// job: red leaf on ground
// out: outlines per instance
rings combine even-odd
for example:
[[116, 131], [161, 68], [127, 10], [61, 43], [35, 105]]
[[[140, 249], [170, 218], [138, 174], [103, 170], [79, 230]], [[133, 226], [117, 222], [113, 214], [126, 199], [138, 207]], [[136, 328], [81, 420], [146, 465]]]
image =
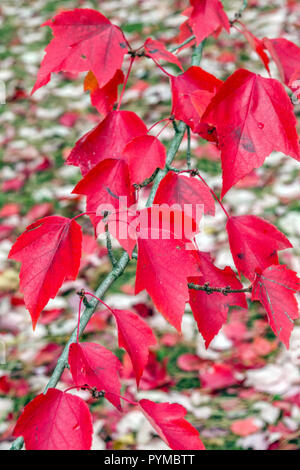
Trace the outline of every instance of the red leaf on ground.
[[196, 134], [201, 127], [200, 123], [202, 115], [213, 97], [222, 84], [222, 81], [197, 66], [192, 66], [182, 74], [171, 78], [172, 98], [172, 113], [176, 119], [182, 120], [190, 127]]
[[281, 232], [273, 225], [259, 217], [251, 215], [235, 216], [228, 219], [226, 228], [228, 233], [230, 247], [233, 258], [239, 274], [242, 274], [249, 279], [254, 280], [256, 268], [262, 270], [273, 264], [278, 264], [278, 256], [277, 251], [292, 247], [292, 245], [282, 232]]
[[135, 138], [128, 143], [124, 149], [122, 155], [128, 165], [131, 183], [139, 184], [151, 176], [157, 168], [164, 168], [166, 160], [166, 148], [156, 137], [149, 135], [143, 135]]
[[120, 159], [123, 151], [125, 147], [130, 141], [136, 137], [147, 134], [147, 129], [144, 123], [135, 113], [128, 111], [111, 111], [103, 121], [77, 141], [67, 160], [67, 164], [79, 166], [83, 175], [84, 175], [98, 163], [106, 159], [115, 158]]
[[239, 436], [243, 436], [243, 437], [247, 436], [256, 432], [260, 429], [255, 422], [254, 418], [249, 417], [244, 419], [234, 421], [231, 425], [230, 428], [233, 433]]
[[120, 395], [121, 384], [119, 378], [119, 371], [122, 366], [117, 357], [111, 351], [98, 344], [85, 342], [83, 343], [71, 343], [69, 350], [69, 357], [68, 361], [70, 366], [70, 370], [75, 384], [79, 386], [88, 385], [91, 387], [96, 387], [98, 391], [105, 391], [105, 397], [115, 406], [119, 409], [121, 409], [119, 394]]
[[261, 167], [266, 157], [270, 155], [272, 151], [280, 151], [300, 161], [300, 151], [293, 107], [284, 88], [277, 80], [265, 78], [243, 69], [239, 69], [226, 80], [212, 100], [203, 116], [202, 121], [216, 126], [221, 152], [223, 176], [222, 198], [231, 187], [255, 168]]
[[128, 52], [126, 41], [122, 32], [118, 27], [114, 25], [103, 15], [95, 10], [89, 9], [75, 9], [72, 11], [66, 11], [57, 15], [51, 20], [46, 21], [42, 26], [51, 26], [54, 37], [45, 50], [46, 54], [39, 70], [37, 80], [32, 91], [32, 94], [39, 88], [47, 84], [51, 77], [51, 73], [63, 71], [66, 72], [81, 72], [91, 70], [96, 77], [100, 87], [103, 87], [114, 75], [116, 71], [121, 68], [124, 56]]

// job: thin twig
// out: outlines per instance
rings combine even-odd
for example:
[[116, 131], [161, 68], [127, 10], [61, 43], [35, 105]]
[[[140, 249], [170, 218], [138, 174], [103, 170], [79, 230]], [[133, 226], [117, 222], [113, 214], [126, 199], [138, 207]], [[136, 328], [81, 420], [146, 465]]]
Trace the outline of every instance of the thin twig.
[[[161, 181], [168, 172], [168, 168], [171, 164], [177, 152], [183, 138], [186, 128], [186, 124], [180, 121], [178, 128], [178, 133], [176, 133], [171, 142], [167, 152], [166, 165], [163, 170], [159, 170], [154, 181], [154, 183], [146, 205], [149, 207], [152, 205], [156, 191]], [[57, 362], [56, 366], [44, 391], [45, 394], [49, 388], [55, 388], [65, 368], [67, 367], [68, 363], [69, 348], [72, 343], [76, 342], [77, 334], [77, 326], [73, 331], [64, 349]], [[121, 276], [130, 260], [127, 252], [123, 252], [123, 253], [117, 264], [101, 283], [98, 287], [95, 293], [96, 297], [102, 298], [111, 285]], [[78, 337], [80, 337], [97, 307], [99, 302], [95, 299], [91, 299], [89, 307], [86, 307], [81, 317], [79, 326]], [[11, 450], [21, 450], [25, 440], [20, 436], [11, 444]], [[193, 57], [194, 65], [199, 65], [202, 54], [202, 49], [198, 46], [194, 52]]]
[[233, 26], [235, 22], [236, 22], [242, 17], [243, 13], [248, 6], [248, 0], [243, 0], [243, 4], [239, 10], [235, 13], [234, 18], [234, 19], [230, 21], [230, 25]]
[[187, 126], [187, 165], [188, 169], [191, 169], [191, 133], [190, 128], [191, 127]]

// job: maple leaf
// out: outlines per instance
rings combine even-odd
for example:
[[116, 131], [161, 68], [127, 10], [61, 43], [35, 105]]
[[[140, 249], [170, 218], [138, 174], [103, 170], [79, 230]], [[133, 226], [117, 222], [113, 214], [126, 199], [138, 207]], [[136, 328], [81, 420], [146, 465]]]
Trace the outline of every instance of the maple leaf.
[[113, 106], [117, 100], [118, 96], [118, 86], [124, 82], [124, 75], [121, 70], [117, 70], [115, 74], [111, 80], [105, 85], [101, 88], [99, 87], [98, 82], [95, 76], [92, 71], [89, 71], [85, 78], [84, 83], [84, 91], [90, 90], [91, 104], [97, 109], [100, 114], [104, 117], [113, 109]]
[[149, 347], [156, 344], [156, 339], [151, 329], [144, 320], [141, 319], [136, 313], [126, 310], [121, 310], [113, 309], [113, 313], [115, 317], [118, 329], [119, 347], [123, 347], [128, 353], [134, 369], [137, 385], [138, 386], [145, 367], [148, 361], [149, 351]]
[[201, 128], [201, 118], [205, 110], [213, 97], [222, 84], [222, 81], [205, 71], [201, 67], [193, 66], [182, 74], [170, 79], [172, 95], [172, 113], [176, 119], [184, 121], [196, 134]]
[[51, 26], [54, 37], [45, 50], [46, 54], [42, 62], [32, 93], [49, 82], [53, 72], [81, 72], [91, 70], [97, 79], [99, 86], [102, 87], [113, 78], [116, 71], [121, 68], [124, 56], [128, 51], [126, 40], [120, 28], [114, 25], [103, 15], [95, 10], [89, 9], [75, 9], [72, 11], [63, 12], [57, 15], [51, 20], [46, 21], [42, 26]]
[[198, 224], [204, 212], [209, 215], [215, 215], [215, 206], [213, 197], [209, 188], [201, 181], [195, 178], [191, 178], [183, 175], [179, 175], [174, 172], [170, 171], [162, 180], [157, 190], [153, 203], [156, 204], [167, 204], [171, 206], [175, 204], [188, 215], [194, 219]]
[[198, 431], [186, 420], [184, 418], [187, 413], [186, 409], [182, 406], [178, 404], [164, 403], [155, 403], [146, 399], [139, 400], [139, 406], [144, 415], [149, 421], [157, 433], [170, 448], [174, 450], [206, 450], [200, 439]]
[[23, 293], [26, 307], [29, 311], [31, 316], [34, 330], [41, 312], [48, 302], [50, 298], [54, 298], [65, 279], [70, 279], [75, 280], [77, 276], [80, 264], [82, 239], [82, 234], [80, 225], [76, 221], [60, 216], [50, 216], [39, 220], [27, 227], [25, 232], [19, 237], [11, 249], [8, 258], [13, 259], [22, 263], [20, 273], [20, 289]]
[[249, 279], [253, 280], [257, 269], [263, 270], [267, 267], [274, 264], [278, 264], [278, 256], [277, 251], [293, 247], [284, 234], [279, 231], [276, 227], [259, 217], [251, 215], [244, 216], [235, 216], [228, 219], [226, 227], [227, 229], [230, 247], [233, 258], [239, 274], [242, 274]]
[[253, 285], [252, 296], [252, 300], [258, 300], [264, 307], [268, 315], [270, 325], [273, 331], [285, 345], [288, 349], [289, 345], [289, 340], [294, 324], [294, 320], [299, 317], [298, 304], [294, 294], [300, 290], [300, 281], [295, 272], [282, 265], [273, 265], [258, 273]]
[[[200, 332], [205, 340], [206, 349], [212, 340], [216, 335], [226, 321], [229, 307], [234, 305], [247, 308], [247, 303], [245, 294], [241, 293], [234, 293], [226, 295], [215, 292], [209, 295], [204, 291], [198, 291], [194, 289], [189, 289], [189, 302]], [[199, 285], [203, 285], [207, 282], [214, 287], [225, 287], [229, 286], [233, 289], [242, 289], [243, 287], [230, 267], [226, 267], [222, 270], [216, 267], [212, 262], [210, 255], [205, 253], [199, 253], [202, 275], [196, 278], [189, 279], [189, 282]]]
[[149, 135], [142, 135], [133, 139], [127, 144], [122, 153], [122, 156], [128, 164], [131, 183], [141, 183], [153, 174], [156, 168], [164, 168], [166, 160], [166, 151], [165, 147], [156, 137]]
[[270, 39], [265, 37], [263, 40], [263, 44], [268, 51], [275, 62], [279, 72], [281, 80], [284, 83], [288, 86], [291, 78], [296, 69], [299, 69], [300, 57], [300, 48], [292, 42], [284, 38], [280, 38]]
[[202, 118], [202, 122], [206, 122], [217, 127], [217, 130], [222, 161], [223, 177], [222, 197], [237, 182], [253, 170], [263, 164], [266, 157], [270, 155], [272, 151], [280, 151], [300, 161], [300, 151], [296, 126], [296, 121], [290, 100], [283, 87], [277, 80], [264, 78], [258, 75], [243, 69], [239, 69], [227, 79], [212, 99]]
[[69, 350], [69, 361], [70, 369], [74, 383], [80, 387], [87, 385], [91, 387], [96, 387], [97, 391], [105, 391], [105, 397], [115, 406], [121, 410], [120, 398], [119, 398], [121, 386], [119, 375], [119, 371], [122, 365], [116, 356], [110, 351], [99, 344], [83, 342], [85, 343], [71, 343]]
[[78, 397], [58, 390], [51, 387], [46, 394], [40, 394], [26, 406], [18, 420], [13, 432], [14, 437], [23, 436], [27, 450], [88, 450], [91, 448], [93, 431], [91, 415], [88, 407], [84, 401]]
[[190, 0], [191, 6], [193, 7], [190, 13], [189, 23], [197, 40], [197, 45], [201, 43], [207, 37], [214, 33], [218, 33], [224, 28], [229, 34], [230, 30], [230, 25], [229, 20], [220, 0]]
[[201, 384], [203, 388], [213, 390], [218, 390], [232, 386], [237, 384], [238, 381], [235, 377], [231, 365], [227, 364], [220, 363], [214, 363], [209, 369], [205, 371], [200, 373]]
[[104, 120], [99, 123], [96, 127], [79, 139], [70, 154], [67, 160], [67, 164], [79, 166], [83, 175], [84, 175], [98, 163], [108, 158], [120, 158], [125, 147], [131, 140], [139, 136], [147, 134], [147, 128], [143, 122], [134, 112], [126, 111], [111, 111]]
[[177, 65], [183, 72], [183, 68], [177, 56], [176, 56], [167, 50], [164, 44], [159, 41], [149, 38], [145, 41], [144, 46], [145, 52], [149, 57], [153, 59], [154, 62], [158, 62], [161, 60]]
[[[137, 235], [138, 249], [138, 255], [135, 290], [136, 295], [145, 288], [152, 299], [156, 307], [171, 324], [180, 332], [181, 322], [188, 296], [187, 277], [196, 276], [201, 273], [198, 263], [198, 259], [194, 249], [188, 249], [189, 240], [185, 236], [187, 225], [189, 234], [194, 222], [182, 212], [154, 206], [140, 212], [140, 218], [144, 217], [150, 221], [148, 226], [141, 224]], [[174, 217], [172, 222], [172, 212]], [[162, 217], [161, 222], [160, 213]]]
[[131, 185], [129, 177], [128, 166], [123, 160], [115, 159], [106, 159], [99, 163], [88, 172], [85, 176], [75, 187], [71, 193], [87, 195], [87, 212], [94, 212], [96, 215], [90, 215], [91, 220], [95, 227], [105, 212], [113, 212], [115, 208], [119, 208], [122, 202], [127, 207], [135, 203], [135, 195]]

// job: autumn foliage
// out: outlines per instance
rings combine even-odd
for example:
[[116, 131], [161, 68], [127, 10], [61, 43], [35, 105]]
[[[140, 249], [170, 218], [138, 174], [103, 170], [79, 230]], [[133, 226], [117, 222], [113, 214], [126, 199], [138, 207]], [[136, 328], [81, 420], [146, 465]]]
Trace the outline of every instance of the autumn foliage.
[[[272, 151], [279, 151], [300, 162], [300, 149], [292, 103], [284, 85], [290, 86], [290, 79], [299, 68], [300, 48], [284, 39], [256, 38], [238, 19], [230, 21], [220, 0], [191, 0], [184, 14], [187, 18], [180, 28], [178, 52], [187, 46], [198, 52], [209, 35], [217, 36], [222, 31], [229, 34], [232, 27], [236, 27], [261, 59], [268, 73], [270, 60], [274, 60], [280, 72], [282, 83], [275, 79], [263, 77], [249, 70], [238, 69], [223, 82], [194, 63], [184, 71], [179, 55], [169, 51], [166, 45], [150, 37], [138, 50], [133, 50], [122, 31], [99, 12], [89, 9], [77, 9], [60, 13], [42, 25], [52, 28], [53, 38], [48, 45], [32, 93], [47, 84], [54, 72], [85, 72], [84, 89], [90, 93], [91, 103], [100, 113], [99, 124], [78, 140], [68, 158], [67, 164], [78, 166], [83, 176], [72, 192], [86, 197], [86, 212], [94, 226], [95, 236], [105, 231], [115, 237], [128, 255], [123, 254], [124, 266], [133, 258], [137, 258], [135, 293], [146, 290], [158, 311], [180, 332], [184, 311], [188, 302], [207, 347], [226, 321], [229, 308], [234, 305], [246, 309], [249, 302], [258, 301], [264, 308], [273, 332], [288, 347], [294, 320], [299, 317], [295, 294], [300, 288], [298, 276], [286, 266], [279, 264], [278, 252], [292, 246], [284, 234], [268, 222], [256, 216], [229, 214], [221, 201], [231, 188], [254, 169], [260, 167]], [[75, 214], [73, 219], [57, 216], [46, 217], [31, 224], [12, 247], [9, 257], [21, 263], [20, 288], [34, 328], [50, 298], [54, 298], [65, 280], [76, 279], [81, 261], [82, 231]], [[15, 427], [14, 436], [24, 438], [26, 449], [91, 449], [93, 428], [90, 412], [84, 400], [70, 393], [50, 387], [26, 406]], [[120, 109], [128, 77], [137, 59], [151, 60], [169, 77], [172, 96], [172, 108], [165, 125], [174, 124], [174, 138], [168, 152], [157, 136], [150, 135], [145, 123], [132, 111]], [[79, 342], [79, 328], [76, 340], [69, 346], [68, 362], [75, 388], [88, 390], [95, 396], [102, 396], [118, 409], [122, 410], [120, 371], [122, 365], [115, 355], [100, 344]], [[174, 450], [204, 450], [198, 431], [185, 418], [186, 410], [179, 404], [157, 403], [144, 399], [132, 404], [144, 414], [160, 437]], [[217, 145], [221, 155], [223, 184], [220, 198], [208, 187], [198, 170], [192, 169], [188, 159], [186, 171], [178, 171], [170, 166], [186, 129]], [[138, 387], [149, 357], [149, 350], [157, 341], [148, 323], [135, 312], [107, 307], [116, 325], [119, 346], [125, 349], [132, 363]], [[202, 215], [215, 215], [215, 202], [221, 205], [227, 217], [226, 232], [237, 273], [228, 266], [222, 270], [215, 266], [212, 256], [198, 250], [195, 237], [199, 232], [199, 225]], [[146, 207], [138, 210], [140, 188], [148, 185], [152, 188]], [[163, 69], [165, 61], [178, 67], [178, 74], [173, 76]], [[80, 296], [80, 308], [90, 294], [84, 291]], [[113, 259], [113, 272], [118, 273], [120, 260]], [[129, 68], [122, 71], [123, 61], [129, 55]], [[118, 102], [118, 87], [123, 84], [123, 88]], [[197, 204], [202, 206], [203, 213], [196, 212]], [[127, 202], [120, 210], [120, 198]], [[245, 287], [242, 283], [242, 277], [249, 281]], [[287, 52], [292, 59], [287, 61]]]

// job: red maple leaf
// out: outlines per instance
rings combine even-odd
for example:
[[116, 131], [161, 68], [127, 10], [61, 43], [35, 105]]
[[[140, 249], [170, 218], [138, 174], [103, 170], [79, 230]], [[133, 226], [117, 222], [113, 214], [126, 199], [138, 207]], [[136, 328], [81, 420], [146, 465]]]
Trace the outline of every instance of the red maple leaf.
[[222, 197], [237, 182], [253, 170], [263, 164], [266, 157], [270, 155], [272, 151], [280, 151], [300, 161], [300, 150], [296, 128], [296, 121], [293, 111], [293, 107], [288, 96], [283, 87], [277, 80], [264, 78], [258, 75], [243, 69], [239, 69], [227, 79], [212, 99], [201, 120], [215, 126], [216, 125], [221, 152], [223, 175]]
[[79, 166], [83, 175], [84, 175], [98, 163], [108, 158], [120, 158], [125, 147], [131, 140], [139, 136], [147, 134], [147, 128], [143, 122], [134, 112], [126, 111], [111, 111], [103, 121], [77, 141], [67, 160], [67, 164]]
[[120, 28], [114, 25], [103, 15], [95, 10], [89, 9], [75, 9], [72, 11], [66, 11], [57, 15], [51, 20], [46, 21], [42, 26], [51, 26], [54, 37], [50, 43], [45, 49], [46, 53], [39, 70], [37, 80], [32, 91], [32, 93], [49, 82], [52, 73], [61, 71], [68, 72], [81, 72], [91, 70], [97, 79], [99, 86], [102, 87], [113, 78], [116, 71], [121, 68], [124, 56], [128, 52], [126, 40]]
[[25, 232], [19, 237], [11, 249], [8, 258], [13, 259], [22, 263], [20, 274], [20, 290], [23, 292], [25, 304], [30, 313], [32, 320], [33, 328], [35, 328], [38, 319], [41, 312], [48, 302], [50, 298], [54, 298], [65, 279], [76, 279], [80, 265], [82, 238], [81, 228], [76, 221], [59, 216], [50, 216], [39, 220], [27, 227]]
[[230, 247], [233, 258], [238, 271], [249, 279], [253, 280], [257, 269], [263, 270], [267, 267], [274, 264], [278, 264], [278, 256], [277, 251], [293, 247], [291, 243], [278, 229], [268, 222], [256, 216], [249, 215], [243, 216], [235, 216], [228, 219], [226, 228], [228, 233]]
[[215, 363], [209, 368], [205, 371], [200, 373], [201, 384], [203, 388], [213, 390], [217, 390], [229, 387], [235, 385], [239, 382], [234, 375], [232, 366], [228, 364], [219, 363]]
[[171, 78], [172, 100], [172, 113], [176, 119], [184, 121], [196, 133], [204, 127], [201, 127], [201, 117], [215, 94], [222, 84], [222, 81], [205, 71], [201, 67], [193, 66], [182, 74]]
[[92, 387], [96, 387], [98, 391], [105, 391], [105, 397], [115, 406], [119, 409], [121, 409], [119, 394], [120, 395], [121, 384], [119, 378], [119, 371], [122, 365], [116, 356], [110, 351], [99, 344], [86, 342], [82, 343], [73, 343], [70, 345], [68, 362], [74, 383], [80, 388], [84, 385]]
[[71, 193], [87, 195], [87, 211], [96, 213], [90, 217], [95, 228], [105, 212], [114, 212], [115, 208], [119, 209], [121, 202], [125, 207], [129, 207], [135, 203], [135, 195], [129, 179], [128, 165], [123, 160], [117, 159], [107, 159], [102, 161], [92, 168], [75, 187]]
[[197, 40], [197, 44], [201, 43], [207, 37], [214, 33], [219, 33], [224, 28], [229, 34], [230, 30], [230, 24], [226, 13], [220, 0], [190, 0], [192, 8], [190, 14], [189, 23]]
[[253, 285], [252, 300], [259, 300], [267, 312], [270, 325], [273, 331], [286, 346], [289, 347], [289, 340], [294, 324], [294, 320], [299, 317], [298, 304], [294, 294], [300, 290], [300, 281], [295, 272], [282, 265], [273, 265], [258, 273]]
[[23, 436], [27, 450], [88, 450], [91, 448], [93, 431], [91, 415], [87, 405], [81, 398], [58, 390], [51, 387], [46, 394], [40, 394], [26, 406], [18, 420], [13, 433], [15, 437]]

